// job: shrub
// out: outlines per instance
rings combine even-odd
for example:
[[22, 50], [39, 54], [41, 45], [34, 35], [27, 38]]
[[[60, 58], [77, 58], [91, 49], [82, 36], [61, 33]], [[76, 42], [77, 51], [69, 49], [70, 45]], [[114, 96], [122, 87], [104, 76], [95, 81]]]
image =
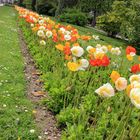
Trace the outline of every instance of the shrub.
[[66, 126], [67, 123], [72, 124], [73, 122], [77, 122], [78, 121], [78, 117], [80, 114], [80, 110], [77, 108], [71, 107], [73, 106], [68, 106], [68, 107], [62, 110], [61, 111], [59, 115], [57, 115], [57, 119], [59, 124], [59, 126]]
[[110, 36], [114, 36], [118, 33], [121, 34], [122, 37], [127, 38], [130, 44], [134, 44], [138, 50], [139, 51], [140, 51], [138, 47], [140, 44], [140, 26], [139, 24], [140, 20], [140, 16], [139, 12], [140, 6], [139, 2], [135, 0], [130, 1], [130, 0], [126, 1], [115, 1], [112, 6], [112, 12], [107, 12], [107, 13], [103, 15], [98, 17], [97, 24], [98, 24], [97, 26], [102, 29], [106, 31]]
[[85, 26], [88, 22], [88, 18], [85, 13], [81, 12], [80, 10], [74, 9], [66, 9], [63, 14], [60, 15], [60, 21], [62, 22], [66, 22], [71, 24], [75, 24], [81, 26]]
[[43, 4], [42, 4], [37, 7], [39, 15], [40, 14], [49, 15], [50, 16], [54, 16], [55, 15], [56, 7], [50, 3], [45, 3]]
[[118, 33], [120, 33], [120, 28], [121, 24], [123, 21], [123, 16], [125, 15], [126, 11], [127, 10], [123, 7], [126, 7], [126, 3], [123, 1], [115, 1], [113, 4], [112, 8], [112, 12], [107, 12], [107, 13], [103, 15], [98, 17], [97, 22], [97, 26], [98, 26], [102, 29], [108, 33], [108, 35], [113, 37], [114, 36]]

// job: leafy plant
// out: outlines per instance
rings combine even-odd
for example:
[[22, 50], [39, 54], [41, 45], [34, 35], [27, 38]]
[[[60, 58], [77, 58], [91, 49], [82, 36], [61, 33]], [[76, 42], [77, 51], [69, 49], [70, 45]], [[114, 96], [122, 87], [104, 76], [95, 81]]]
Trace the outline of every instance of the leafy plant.
[[88, 22], [88, 20], [87, 15], [79, 10], [78, 10], [74, 8], [75, 9], [66, 9], [64, 13], [60, 15], [59, 20], [60, 18], [60, 21], [69, 23], [74, 24], [81, 26], [85, 26]]
[[139, 51], [139, 47], [138, 47], [140, 43], [139, 40], [140, 31], [139, 24], [138, 24], [140, 20], [140, 15], [138, 11], [138, 10], [140, 7], [139, 1], [135, 0], [129, 1], [131, 0], [125, 1], [120, 1], [117, 0], [113, 3], [112, 7], [112, 11], [98, 17], [98, 22], [97, 22], [99, 27], [107, 32], [109, 36], [116, 36], [114, 35], [119, 34], [123, 37], [128, 39], [129, 43], [134, 44]]

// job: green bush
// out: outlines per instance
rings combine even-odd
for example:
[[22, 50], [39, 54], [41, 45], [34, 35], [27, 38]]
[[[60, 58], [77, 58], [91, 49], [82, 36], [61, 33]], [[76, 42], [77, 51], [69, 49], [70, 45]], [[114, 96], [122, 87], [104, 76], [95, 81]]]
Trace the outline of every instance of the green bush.
[[55, 10], [57, 9], [50, 4], [46, 3], [41, 5], [40, 5], [37, 7], [39, 15], [40, 14], [49, 15], [50, 16], [54, 16], [55, 14]]
[[107, 32], [109, 36], [115, 36], [118, 32], [123, 38], [127, 38], [129, 43], [135, 45], [138, 51], [140, 51], [139, 47], [140, 43], [140, 38], [139, 40], [140, 34], [140, 23], [139, 25], [140, 19], [140, 13], [139, 11], [140, 7], [139, 0], [138, 1], [136, 0], [120, 1], [116, 0], [113, 4], [112, 7], [112, 11], [107, 13], [103, 15], [98, 17], [97, 22], [97, 26]]
[[120, 33], [120, 27], [122, 23], [124, 20], [123, 18], [125, 14], [127, 11], [128, 10], [123, 7], [126, 7], [126, 2], [122, 1], [115, 1], [112, 6], [112, 12], [107, 12], [106, 14], [102, 15], [97, 18], [97, 26], [102, 29], [108, 33], [108, 35], [113, 37], [118, 33]]
[[66, 9], [63, 14], [59, 15], [61, 16], [59, 17], [61, 22], [66, 22], [71, 24], [75, 24], [80, 26], [84, 26], [88, 23], [88, 19], [87, 15], [79, 10], [75, 9]]
[[73, 122], [77, 122], [78, 121], [78, 117], [80, 114], [80, 110], [78, 108], [72, 107], [71, 105], [66, 108], [60, 111], [60, 112], [57, 116], [57, 118], [59, 126], [65, 126], [68, 124], [66, 123], [73, 124]]

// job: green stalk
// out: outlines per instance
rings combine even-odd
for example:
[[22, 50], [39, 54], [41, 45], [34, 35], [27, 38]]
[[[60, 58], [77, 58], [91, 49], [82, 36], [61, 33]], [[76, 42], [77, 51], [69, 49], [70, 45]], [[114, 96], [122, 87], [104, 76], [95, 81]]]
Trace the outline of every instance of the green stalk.
[[124, 124], [122, 129], [123, 129], [121, 134], [118, 140], [124, 140], [125, 128], [126, 127], [130, 117], [132, 111], [132, 107], [131, 107], [126, 120]]
[[113, 140], [114, 137], [117, 131], [117, 130], [123, 122], [125, 117], [127, 114], [128, 112], [129, 114], [129, 109], [131, 104], [130, 103], [127, 107], [126, 109], [125, 107], [125, 111], [121, 119], [121, 120], [118, 125], [116, 129], [114, 130], [109, 138], [106, 139], [108, 140]]
[[140, 115], [138, 118], [138, 122], [136, 126], [135, 126], [130, 134], [130, 138], [135, 138], [135, 136], [139, 133], [140, 129], [140, 124], [139, 119], [140, 121]]

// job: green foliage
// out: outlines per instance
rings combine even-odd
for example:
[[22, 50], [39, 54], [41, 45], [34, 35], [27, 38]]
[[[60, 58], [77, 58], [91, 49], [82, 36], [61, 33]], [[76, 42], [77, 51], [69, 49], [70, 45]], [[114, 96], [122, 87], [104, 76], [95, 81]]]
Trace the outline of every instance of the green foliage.
[[80, 114], [80, 110], [77, 108], [73, 107], [70, 105], [66, 108], [64, 108], [64, 109], [60, 111], [59, 115], [57, 115], [58, 125], [62, 127], [63, 125], [63, 127], [67, 125], [68, 124], [73, 124], [73, 122], [78, 122], [78, 117]]
[[140, 15], [139, 11], [140, 7], [140, 1], [135, 0], [129, 1], [120, 1], [116, 0], [113, 4], [112, 7], [112, 11], [110, 12], [108, 12], [104, 15], [100, 16], [98, 19], [98, 26], [102, 29], [108, 32], [109, 35], [113, 36], [117, 34], [118, 33], [120, 33], [122, 37], [128, 38], [129, 42], [137, 46], [138, 45], [140, 44], [139, 39], [140, 31], [140, 27], [139, 23], [140, 19]]
[[88, 23], [88, 19], [86, 14], [82, 12], [81, 11], [74, 8], [75, 9], [66, 9], [64, 13], [59, 16], [61, 17], [59, 17], [61, 22], [66, 22], [72, 24], [79, 25], [80, 26], [84, 26]]
[[97, 0], [99, 1], [95, 0], [79, 0], [79, 4], [78, 2], [77, 7], [79, 8], [84, 12], [90, 12], [92, 9], [92, 11], [96, 11], [99, 15], [106, 12], [106, 11], [110, 11], [111, 6], [114, 0]]
[[57, 8], [57, 2], [54, 0], [50, 0], [52, 1], [49, 1], [45, 2], [47, 1], [38, 2], [37, 8], [37, 12], [40, 14], [42, 14], [51, 16], [55, 16], [55, 12]]
[[120, 32], [120, 27], [123, 20], [123, 17], [126, 12], [127, 12], [125, 8], [123, 7], [126, 7], [126, 2], [122, 1], [115, 1], [112, 6], [112, 12], [107, 12], [107, 13], [103, 15], [98, 17], [98, 22], [97, 22], [99, 27], [107, 32], [109, 36], [114, 36], [118, 33]]
[[131, 0], [133, 1], [129, 1], [131, 2], [130, 5], [128, 12], [126, 13], [126, 17], [125, 22], [123, 22], [120, 28], [121, 28], [121, 31], [124, 37], [125, 35], [129, 40], [130, 43], [134, 44], [139, 52], [140, 54], [139, 44], [140, 46], [140, 23], [139, 25], [140, 21], [140, 11], [139, 13], [140, 5], [140, 0]]

